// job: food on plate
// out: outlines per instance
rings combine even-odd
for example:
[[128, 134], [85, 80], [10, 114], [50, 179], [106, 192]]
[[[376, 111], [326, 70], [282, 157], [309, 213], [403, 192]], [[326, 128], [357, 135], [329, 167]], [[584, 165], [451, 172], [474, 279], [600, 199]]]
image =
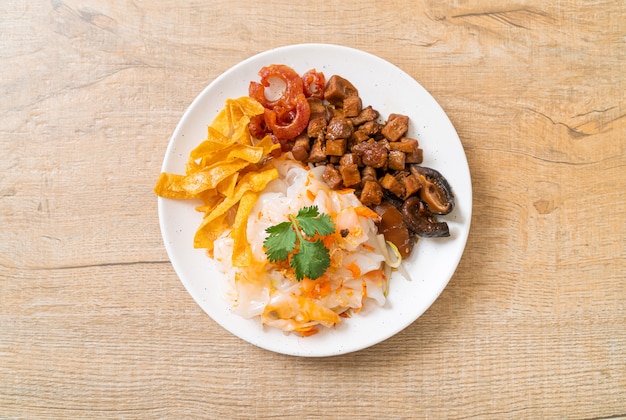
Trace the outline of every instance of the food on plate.
[[177, 199], [196, 199], [202, 202], [196, 209], [204, 214], [194, 239], [194, 247], [205, 248], [232, 285], [233, 312], [247, 318], [259, 318], [263, 324], [305, 336], [315, 334], [321, 327], [332, 327], [361, 310], [369, 300], [384, 305], [392, 270], [402, 270], [401, 260], [408, 257], [418, 237], [444, 237], [450, 235], [447, 223], [436, 218], [453, 210], [455, 201], [450, 185], [439, 171], [421, 166], [422, 150], [417, 139], [409, 137], [409, 116], [391, 113], [384, 123], [372, 105], [364, 106], [357, 88], [345, 78], [333, 74], [327, 81], [324, 74], [312, 68], [301, 76], [293, 69], [281, 63], [262, 67], [259, 73], [260, 81], [250, 81], [247, 97], [227, 100], [225, 106], [208, 128], [208, 136], [190, 153], [184, 175], [161, 173], [154, 191], [161, 197]]
[[335, 232], [335, 226], [328, 214], [320, 214], [317, 206], [311, 206], [300, 209], [296, 215], [288, 215], [289, 220], [267, 228], [265, 231], [269, 234], [263, 243], [266, 254], [270, 262], [275, 263], [282, 261], [290, 261], [289, 266], [294, 268], [296, 280], [301, 282], [305, 277], [315, 280], [322, 276], [330, 266], [330, 253], [322, 239]]
[[[360, 311], [368, 301], [381, 305], [385, 302], [391, 268], [385, 261], [392, 264], [396, 261], [387, 254], [386, 245], [376, 227], [377, 214], [365, 207], [351, 191], [333, 190], [322, 179], [323, 167], [311, 169], [285, 155], [272, 160], [279, 173], [278, 178], [270, 182], [258, 198], [248, 218], [247, 234], [253, 254], [252, 264], [244, 267], [234, 267], [230, 260], [233, 242], [227, 230], [215, 241], [214, 256], [218, 269], [226, 275], [232, 285], [235, 313], [247, 318], [259, 317], [263, 324], [304, 335], [314, 334], [321, 327], [332, 327], [343, 319]], [[306, 275], [299, 273], [299, 268], [316, 270], [320, 264], [327, 265], [327, 269]], [[275, 246], [274, 240], [278, 232], [294, 232], [289, 238], [279, 238], [279, 246]], [[303, 253], [301, 261], [296, 260], [298, 253]], [[293, 245], [280, 246], [296, 239]], [[288, 255], [273, 254], [286, 250]]]
[[248, 97], [227, 100], [225, 106], [208, 128], [207, 138], [191, 151], [184, 175], [161, 172], [155, 188], [155, 193], [161, 197], [179, 199], [199, 199], [203, 204], [196, 209], [204, 213], [203, 219], [195, 235], [194, 244], [195, 248], [205, 248], [212, 250], [214, 241], [227, 227], [232, 226], [232, 236], [235, 241], [232, 261], [236, 266], [249, 265], [251, 256], [246, 234], [246, 224], [249, 213], [258, 196], [270, 181], [277, 178], [278, 174], [273, 165], [265, 161], [279, 146], [271, 141], [269, 136], [253, 143], [248, 128], [250, 118], [263, 113], [264, 109], [259, 103]]
[[[453, 210], [455, 202], [451, 187], [443, 175], [434, 169], [421, 166], [423, 153], [418, 140], [408, 136], [410, 117], [392, 112], [384, 123], [380, 121], [380, 113], [370, 105], [364, 106], [357, 88], [348, 80], [338, 75], [332, 75], [325, 86], [316, 85], [316, 95], [305, 95], [309, 108], [309, 121], [300, 133], [287, 139], [279, 136], [275, 141], [280, 142], [282, 151], [289, 151], [295, 159], [312, 166], [325, 166], [323, 179], [333, 189], [351, 188], [363, 204], [380, 214], [379, 231], [397, 248], [403, 258], [409, 257], [417, 237], [446, 237], [450, 235], [447, 222], [438, 220], [436, 216], [449, 214]], [[250, 130], [255, 135], [273, 135], [268, 114], [274, 108], [293, 110], [301, 92], [295, 71], [287, 71], [284, 65], [263, 67], [260, 73], [262, 84], [252, 81], [248, 90], [251, 96], [265, 95], [264, 89], [270, 85], [271, 75], [290, 74], [282, 77], [288, 87], [277, 101], [270, 102], [261, 97], [261, 101], [265, 108], [265, 130]], [[313, 69], [305, 73], [303, 85], [326, 79]], [[298, 118], [302, 114], [298, 112], [294, 118]]]

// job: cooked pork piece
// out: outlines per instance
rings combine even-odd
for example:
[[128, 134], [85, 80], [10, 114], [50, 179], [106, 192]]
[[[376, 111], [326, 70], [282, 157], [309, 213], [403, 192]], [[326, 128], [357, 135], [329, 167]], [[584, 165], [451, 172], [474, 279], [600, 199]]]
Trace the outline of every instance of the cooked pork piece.
[[368, 166], [366, 166], [362, 168], [361, 172], [362, 184], [366, 181], [374, 181], [378, 182], [377, 180], [377, 176], [376, 169]]
[[419, 148], [418, 140], [406, 137], [402, 137], [399, 141], [390, 142], [390, 146], [391, 150], [397, 150], [406, 153], [412, 153], [415, 149]]
[[327, 139], [326, 142], [326, 154], [330, 156], [335, 156], [340, 157], [344, 155], [347, 149], [347, 139], [340, 138], [335, 140]]
[[421, 188], [421, 184], [418, 178], [414, 174], [410, 174], [401, 178], [401, 182], [404, 186], [405, 192], [404, 199], [418, 192]]
[[374, 168], [381, 168], [387, 165], [388, 152], [387, 148], [374, 140], [370, 140], [357, 144], [351, 150], [360, 157], [364, 165], [373, 167]]
[[342, 106], [345, 98], [349, 96], [358, 96], [358, 90], [347, 80], [337, 75], [333, 75], [329, 80], [326, 86], [324, 97], [327, 101], [336, 106]]
[[356, 126], [360, 125], [368, 121], [374, 121], [379, 117], [379, 113], [370, 105], [365, 108], [363, 108], [357, 117], [352, 118], [352, 123]]
[[325, 143], [323, 136], [319, 136], [313, 143], [308, 160], [308, 162], [313, 163], [317, 163], [325, 161], [327, 157]]
[[341, 187], [342, 179], [341, 175], [334, 165], [330, 164], [327, 164], [324, 173], [322, 174], [322, 178], [330, 188], [334, 189], [338, 189]]
[[309, 104], [310, 110], [310, 119], [312, 119], [320, 115], [324, 116], [326, 112], [326, 107], [321, 99], [313, 97], [308, 97], [307, 100]]
[[353, 123], [348, 118], [343, 118], [333, 117], [329, 122], [326, 128], [326, 138], [331, 140], [340, 139], [347, 139], [351, 137], [354, 131]]
[[367, 121], [359, 126], [357, 130], [362, 132], [366, 134], [371, 137], [373, 137], [380, 133], [381, 127], [382, 126], [375, 121]]
[[345, 117], [357, 117], [362, 109], [362, 99], [358, 96], [349, 96], [343, 99], [343, 108]]
[[316, 117], [310, 119], [307, 128], [307, 133], [308, 137], [315, 138], [319, 137], [320, 135], [324, 135], [327, 125], [327, 121], [323, 115], [319, 115]]
[[405, 164], [406, 156], [404, 152], [391, 150], [388, 155], [388, 165], [389, 169], [394, 170], [405, 170]]
[[358, 166], [362, 166], [361, 160], [359, 158], [356, 154], [352, 153], [346, 153], [341, 157], [340, 162], [340, 164], [344, 165], [355, 164]]
[[396, 114], [390, 114], [388, 119], [381, 131], [384, 136], [390, 141], [394, 142], [398, 140], [405, 135], [408, 130], [409, 121], [409, 117], [404, 115]]
[[356, 144], [356, 143], [360, 143], [369, 139], [370, 139], [370, 137], [367, 133], [367, 132], [360, 130], [356, 129], [351, 137], [351, 141]]
[[383, 191], [381, 185], [376, 181], [366, 180], [363, 185], [362, 192], [361, 190], [360, 200], [365, 206], [369, 206], [381, 203], [383, 196]]
[[294, 145], [291, 151], [295, 159], [303, 162], [307, 160], [309, 156], [310, 148], [310, 142], [307, 134], [304, 133], [296, 138]]
[[406, 154], [406, 163], [409, 164], [421, 164], [423, 161], [423, 149], [419, 148], [416, 148], [413, 152], [407, 153]]
[[403, 197], [405, 193], [405, 189], [403, 183], [399, 182], [397, 178], [389, 173], [386, 173], [383, 177], [380, 182], [381, 186], [385, 189], [388, 190], [398, 197]]
[[346, 165], [339, 165], [339, 171], [341, 175], [344, 187], [353, 187], [359, 185], [361, 182], [361, 178], [359, 169], [356, 164], [350, 164]]

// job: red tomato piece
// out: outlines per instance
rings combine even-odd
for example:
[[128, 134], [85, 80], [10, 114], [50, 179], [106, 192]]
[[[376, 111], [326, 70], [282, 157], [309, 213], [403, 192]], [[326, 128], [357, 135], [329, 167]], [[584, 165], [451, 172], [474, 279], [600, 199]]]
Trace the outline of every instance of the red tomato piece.
[[[272, 132], [276, 138], [280, 140], [293, 139], [304, 131], [308, 125], [310, 114], [310, 108], [307, 100], [303, 93], [300, 93], [295, 99], [295, 116], [286, 124], [282, 124], [276, 111], [272, 109], [266, 109], [264, 114], [266, 125]], [[281, 119], [285, 119], [284, 113], [281, 117]]]
[[[288, 66], [280, 64], [280, 65], [273, 64], [262, 68], [259, 72], [261, 79], [261, 84], [264, 88], [270, 86], [270, 78], [280, 78], [285, 84], [285, 88], [279, 98], [272, 101], [268, 100], [263, 89], [263, 95], [265, 99], [266, 108], [273, 108], [277, 106], [282, 106], [288, 108], [293, 108], [298, 95], [303, 93], [303, 81], [296, 71]], [[253, 96], [253, 98], [258, 99]], [[259, 102], [263, 104], [260, 100]]]
[[311, 69], [302, 76], [304, 93], [306, 97], [313, 97], [321, 99], [324, 99], [324, 94], [326, 82], [324, 73], [315, 71], [317, 69]]
[[269, 108], [265, 94], [265, 87], [257, 82], [251, 81], [249, 85], [249, 96], [254, 99], [266, 108]]

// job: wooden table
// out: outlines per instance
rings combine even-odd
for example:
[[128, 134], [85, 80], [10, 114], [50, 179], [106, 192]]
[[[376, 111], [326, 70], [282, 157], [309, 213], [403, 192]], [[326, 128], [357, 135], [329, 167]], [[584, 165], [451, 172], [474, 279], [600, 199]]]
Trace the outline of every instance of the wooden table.
[[[215, 2], [77, 1], [30, 2], [7, 0], [0, 7], [0, 156], [0, 417], [30, 418], [550, 418], [593, 419], [626, 416], [626, 3], [619, 1], [422, 2], [404, 1], [337, 3], [219, 1]], [[271, 353], [243, 342], [214, 323], [190, 297], [173, 271], [161, 239], [153, 189], [170, 136], [186, 107], [207, 84], [239, 61], [272, 47], [305, 42], [337, 43], [371, 52], [401, 67], [429, 90], [449, 115], [464, 145], [472, 174], [474, 201], [472, 227], [464, 257], [443, 294], [423, 316], [395, 337], [363, 351], [326, 359], [297, 358]]]

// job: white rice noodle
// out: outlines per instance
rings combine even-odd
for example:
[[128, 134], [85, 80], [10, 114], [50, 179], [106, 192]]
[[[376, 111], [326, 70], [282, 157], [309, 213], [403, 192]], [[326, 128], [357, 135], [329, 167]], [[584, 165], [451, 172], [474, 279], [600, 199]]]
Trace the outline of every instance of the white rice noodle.
[[[293, 160], [277, 159], [274, 163], [279, 173], [279, 178], [271, 182], [259, 197], [250, 214], [247, 227], [247, 234], [255, 261], [251, 266], [244, 268], [233, 268], [231, 262], [233, 242], [226, 232], [215, 241], [214, 256], [220, 270], [230, 279], [233, 291], [232, 296], [235, 313], [246, 318], [260, 317], [263, 324], [288, 332], [295, 331], [305, 334], [315, 333], [319, 327], [331, 327], [342, 320], [341, 315], [357, 312], [369, 301], [381, 306], [385, 304], [387, 281], [384, 252], [376, 237], [377, 229], [372, 219], [358, 214], [356, 209], [363, 206], [353, 193], [331, 190], [321, 179], [325, 167], [317, 167], [309, 170]], [[331, 266], [322, 278], [315, 280], [306, 279], [297, 282], [292, 269], [269, 263], [263, 248], [267, 228], [288, 219], [288, 214], [296, 214], [302, 207], [316, 205], [321, 213], [327, 213], [336, 225], [336, 232], [347, 230], [347, 235], [338, 235], [330, 248]]]

